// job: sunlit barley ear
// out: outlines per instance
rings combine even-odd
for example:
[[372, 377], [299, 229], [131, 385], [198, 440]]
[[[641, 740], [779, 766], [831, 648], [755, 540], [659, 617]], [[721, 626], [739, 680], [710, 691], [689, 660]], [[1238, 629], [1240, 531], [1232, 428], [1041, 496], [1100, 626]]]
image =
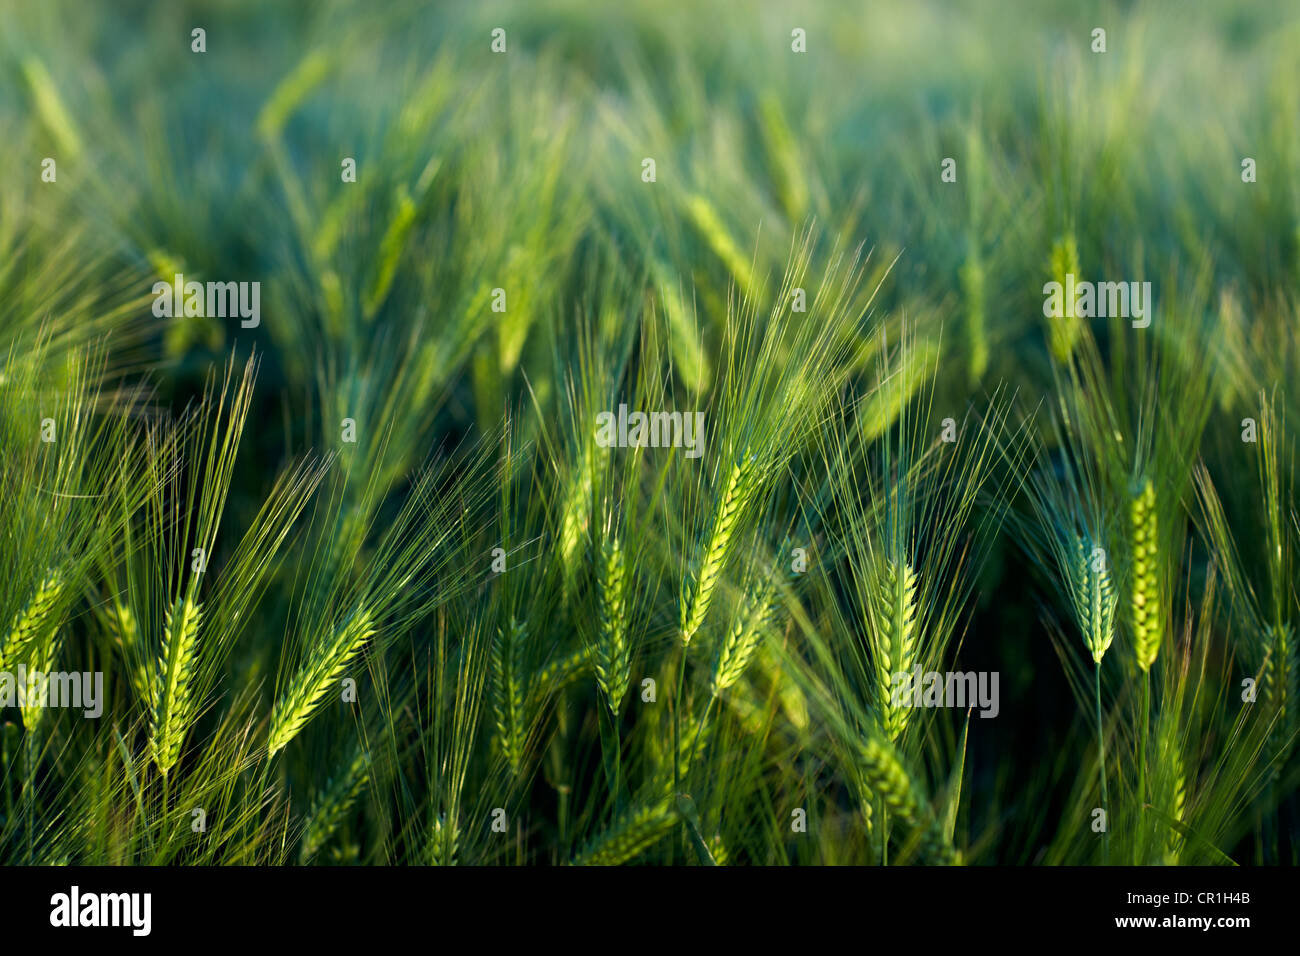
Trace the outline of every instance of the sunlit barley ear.
[[1071, 568], [1072, 601], [1084, 641], [1096, 665], [1100, 663], [1114, 636], [1114, 617], [1117, 600], [1104, 550], [1080, 536], [1076, 536], [1074, 558]]
[[572, 860], [572, 865], [587, 866], [615, 866], [624, 864], [652, 847], [675, 828], [679, 816], [672, 803], [666, 799], [660, 803], [636, 808], [623, 815], [607, 830], [590, 840]]
[[433, 821], [428, 850], [430, 864], [436, 866], [453, 866], [458, 862], [459, 844], [459, 830], [454, 821], [449, 821], [440, 814]]
[[575, 588], [581, 548], [589, 532], [593, 484], [592, 447], [586, 443], [578, 467], [568, 480], [563, 501], [559, 540], [563, 592], [566, 604], [572, 598]]
[[1105, 53], [1107, 50], [1107, 34], [1105, 28], [1094, 28], [1091, 32], [1091, 51], [1094, 53]]
[[1143, 483], [1139, 492], [1130, 500], [1130, 517], [1132, 576], [1130, 588], [1130, 608], [1134, 630], [1134, 646], [1137, 663], [1141, 671], [1148, 672], [1158, 656], [1163, 640], [1164, 619], [1160, 594], [1158, 550], [1159, 546], [1154, 485], [1148, 477]]
[[737, 462], [733, 465], [715, 511], [697, 575], [685, 575], [682, 588], [680, 637], [683, 645], [687, 646], [703, 624], [708, 612], [720, 574], [723, 568], [740, 520], [753, 494], [757, 467], [754, 455], [742, 454]]
[[1244, 183], [1256, 183], [1256, 160], [1250, 157], [1246, 157], [1241, 160], [1241, 181]]
[[48, 157], [42, 159], [41, 164], [41, 181], [45, 183], [55, 183], [57, 180], [57, 169], [55, 159]]
[[55, 627], [56, 623], [53, 619], [53, 613], [64, 586], [63, 577], [57, 569], [50, 569], [25, 606], [16, 616], [0, 646], [0, 671], [12, 670], [26, 651], [38, 638], [42, 638]]
[[868, 732], [859, 749], [860, 765], [864, 779], [871, 792], [881, 800], [889, 811], [892, 819], [918, 835], [920, 852], [923, 860], [944, 865], [960, 864], [960, 857], [945, 833], [942, 823], [922, 800], [918, 788], [903, 765], [896, 750], [891, 743], [876, 732]]
[[131, 609], [126, 605], [115, 602], [103, 615], [104, 625], [110, 637], [119, 649], [122, 661], [129, 671], [130, 684], [139, 702], [146, 706], [150, 706], [151, 685], [145, 657], [141, 645], [138, 623]]
[[954, 157], [945, 157], [941, 163], [941, 182], [946, 183], [953, 183], [957, 182], [957, 163]]
[[628, 572], [626, 558], [617, 536], [611, 533], [603, 540], [597, 570], [598, 612], [598, 643], [592, 660], [597, 680], [611, 714], [617, 718], [631, 681], [631, 648], [628, 632]]
[[770, 583], [763, 581], [752, 588], [738, 612], [734, 617], [732, 625], [721, 643], [713, 671], [712, 694], [718, 696], [736, 683], [745, 672], [758, 649], [766, 631], [775, 614], [775, 592]]
[[[1061, 364], [1067, 363], [1083, 334], [1082, 321], [1075, 313], [1073, 302], [1062, 298], [1061, 307], [1056, 315], [1048, 316], [1049, 345], [1053, 357]], [[1081, 274], [1076, 240], [1073, 234], [1066, 234], [1055, 241], [1052, 247], [1049, 264], [1049, 278], [1063, 290], [1070, 284], [1065, 277], [1072, 276], [1076, 278]]]
[[176, 599], [166, 613], [163, 639], [157, 670], [154, 675], [149, 740], [150, 753], [160, 772], [165, 776], [176, 763], [186, 734], [195, 717], [198, 703], [192, 684], [197, 669], [198, 637], [203, 615], [201, 605], [183, 596]]
[[197, 53], [206, 53], [206, 30], [203, 28], [196, 28], [191, 31], [191, 51]]
[[48, 629], [45, 636], [35, 641], [28, 655], [26, 687], [19, 685], [19, 705], [23, 726], [29, 735], [37, 732], [48, 701], [50, 674], [53, 669], [58, 649], [59, 641], [57, 629]]
[[338, 625], [327, 640], [317, 642], [283, 691], [273, 709], [267, 745], [268, 756], [273, 756], [290, 743], [315, 714], [332, 688], [336, 686], [343, 671], [376, 633], [370, 612], [359, 611]]
[[883, 728], [890, 741], [898, 742], [913, 711], [895, 701], [892, 690], [896, 674], [912, 674], [917, 664], [917, 579], [911, 565], [905, 561], [896, 562], [881, 557], [876, 562], [872, 579], [872, 608], [871, 623], [874, 635], [877, 692]]

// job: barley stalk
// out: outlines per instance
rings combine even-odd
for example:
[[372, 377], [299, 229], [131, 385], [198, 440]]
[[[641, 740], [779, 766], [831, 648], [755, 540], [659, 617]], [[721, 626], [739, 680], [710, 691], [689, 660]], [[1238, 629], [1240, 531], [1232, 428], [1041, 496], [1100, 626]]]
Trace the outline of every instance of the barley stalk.
[[684, 581], [681, 626], [682, 645], [687, 646], [702, 625], [708, 611], [720, 573], [725, 563], [730, 544], [753, 489], [752, 479], [755, 471], [755, 456], [743, 456], [732, 468], [725, 490], [719, 501], [698, 575]]
[[347, 666], [375, 633], [372, 616], [364, 610], [350, 617], [336, 628], [330, 640], [316, 646], [289, 683], [274, 707], [268, 739], [268, 756], [273, 756], [287, 745], [302, 729], [314, 714], [325, 696]]
[[63, 581], [58, 569], [48, 571], [32, 597], [16, 617], [4, 642], [0, 647], [0, 670], [9, 670], [21, 657], [27, 647], [54, 626], [52, 615], [56, 603], [63, 589]]
[[1154, 485], [1147, 478], [1140, 492], [1130, 503], [1130, 520], [1132, 539], [1133, 580], [1131, 585], [1130, 602], [1134, 631], [1135, 652], [1138, 666], [1143, 672], [1148, 671], [1157, 658], [1163, 639], [1163, 614], [1160, 600], [1156, 503]]
[[591, 840], [572, 861], [573, 865], [586, 866], [617, 866], [625, 863], [651, 847], [666, 835], [677, 823], [677, 813], [668, 800], [659, 803], [638, 808], [624, 815], [609, 829]]
[[152, 757], [160, 772], [165, 776], [178, 760], [183, 739], [193, 719], [196, 703], [192, 681], [196, 671], [197, 639], [202, 617], [202, 606], [186, 597], [178, 597], [165, 615], [163, 640], [157, 671], [153, 678], [149, 746]]
[[617, 536], [611, 535], [603, 541], [597, 576], [599, 638], [593, 661], [597, 681], [612, 715], [617, 716], [631, 681], [631, 649], [627, 631], [627, 610], [628, 586], [626, 560]]
[[525, 739], [525, 674], [523, 668], [523, 652], [527, 637], [527, 626], [512, 618], [508, 627], [498, 628], [492, 647], [493, 693], [494, 714], [499, 743], [513, 773], [517, 775], [522, 764]]

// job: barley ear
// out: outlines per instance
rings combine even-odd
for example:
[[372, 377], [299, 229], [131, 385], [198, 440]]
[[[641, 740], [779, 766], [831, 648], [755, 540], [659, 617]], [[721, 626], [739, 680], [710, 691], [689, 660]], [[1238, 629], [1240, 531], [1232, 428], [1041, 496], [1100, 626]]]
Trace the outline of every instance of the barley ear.
[[[1083, 333], [1082, 320], [1073, 314], [1073, 303], [1066, 302], [1061, 316], [1046, 318], [1049, 325], [1049, 342], [1052, 355], [1061, 364], [1068, 362]], [[1080, 272], [1077, 244], [1073, 234], [1067, 234], [1054, 242], [1051, 252], [1049, 268], [1051, 279], [1065, 287], [1067, 275], [1073, 275], [1077, 280]]]
[[371, 769], [369, 754], [363, 748], [359, 748], [345, 771], [332, 779], [316, 796], [307, 814], [300, 850], [300, 862], [305, 863], [314, 858], [342, 823], [352, 807], [369, 782]]
[[940, 821], [920, 799], [917, 788], [902, 763], [893, 745], [881, 735], [872, 732], [860, 746], [860, 752], [863, 775], [870, 790], [880, 797], [895, 819], [917, 835], [921, 857], [938, 864], [952, 865], [960, 862], [960, 856], [945, 835]]
[[1096, 568], [1093, 547], [1083, 537], [1076, 537], [1074, 559], [1071, 569], [1072, 602], [1085, 643], [1095, 663], [1100, 663], [1114, 636], [1114, 617], [1117, 599], [1108, 567], [1104, 562], [1100, 568]]
[[575, 681], [591, 666], [592, 656], [591, 648], [584, 646], [577, 650], [556, 659], [535, 671], [528, 682], [528, 691], [526, 697], [526, 712], [530, 720], [549, 697], [561, 691]]
[[512, 773], [517, 775], [522, 765], [526, 732], [525, 723], [525, 673], [523, 667], [523, 653], [527, 638], [527, 627], [513, 618], [507, 627], [499, 628], [492, 645], [493, 703], [498, 740]]
[[1264, 699], [1272, 722], [1268, 740], [1273, 778], [1278, 780], [1294, 743], [1297, 726], [1297, 708], [1300, 704], [1297, 696], [1300, 677], [1300, 661], [1293, 628], [1288, 624], [1280, 628], [1270, 625], [1265, 630], [1266, 658], [1261, 678]]
[[362, 649], [375, 632], [372, 616], [364, 611], [352, 616], [338, 626], [328, 642], [316, 646], [289, 683], [274, 707], [268, 739], [268, 756], [273, 756], [287, 745], [303, 728], [313, 715], [346, 666]]
[[37, 730], [45, 709], [48, 687], [49, 675], [53, 668], [59, 642], [57, 629], [51, 629], [33, 643], [28, 661], [29, 667], [26, 677], [26, 683], [31, 687], [37, 677], [34, 696], [26, 694], [29, 688], [21, 685], [17, 688], [20, 711], [24, 728], [30, 735]]
[[178, 597], [166, 613], [162, 647], [152, 684], [149, 746], [151, 755], [160, 772], [165, 776], [178, 760], [184, 737], [194, 717], [197, 703], [192, 685], [196, 670], [198, 644], [197, 640], [202, 618], [202, 606], [186, 597]]
[[733, 467], [715, 513], [698, 574], [683, 581], [682, 597], [681, 638], [684, 645], [688, 645], [704, 622], [733, 537], [752, 492], [756, 460], [754, 455], [745, 455]]
[[1151, 480], [1147, 478], [1140, 492], [1130, 501], [1130, 518], [1133, 580], [1131, 585], [1130, 606], [1134, 631], [1134, 645], [1137, 664], [1142, 671], [1148, 671], [1157, 658], [1163, 639], [1163, 616], [1160, 598], [1156, 504], [1155, 490]]
[[584, 449], [577, 474], [570, 476], [563, 501], [559, 540], [563, 595], [567, 603], [575, 588], [575, 575], [580, 556], [579, 550], [588, 531], [593, 487], [591, 465], [591, 449]]
[[0, 646], [0, 670], [9, 670], [18, 662], [28, 645], [52, 628], [54, 623], [51, 619], [55, 605], [63, 589], [63, 579], [58, 569], [51, 569], [46, 575], [32, 597], [16, 617], [4, 641]]
[[109, 635], [118, 648], [123, 664], [128, 670], [131, 688], [145, 707], [152, 706], [150, 679], [145, 656], [141, 649], [138, 623], [129, 606], [115, 602], [104, 614], [102, 620]]
[[626, 814], [607, 830], [594, 838], [574, 857], [572, 864], [582, 866], [615, 866], [624, 864], [651, 847], [671, 831], [679, 817], [670, 802], [666, 800], [653, 805], [640, 807]]
[[459, 830], [453, 817], [450, 821], [440, 814], [434, 820], [428, 848], [428, 852], [430, 864], [436, 866], [451, 866], [457, 864], [459, 847]]
[[[1162, 722], [1159, 743], [1159, 752], [1164, 773], [1161, 782], [1159, 804], [1172, 819], [1182, 823], [1186, 800], [1186, 789], [1185, 766], [1181, 749], [1174, 731], [1175, 724], [1169, 720]], [[1178, 831], [1171, 827], [1166, 837], [1163, 852], [1164, 863], [1171, 866], [1177, 863], [1184, 839]]]
[[896, 742], [901, 736], [911, 713], [911, 709], [897, 705], [892, 696], [894, 676], [900, 673], [911, 674], [916, 663], [917, 578], [910, 564], [885, 559], [878, 562], [876, 578], [872, 588], [874, 633], [876, 646], [875, 659], [883, 727], [891, 742]]
[[628, 587], [626, 561], [622, 547], [617, 537], [612, 534], [603, 541], [597, 574], [599, 635], [593, 662], [597, 681], [612, 715], [617, 717], [631, 681], [631, 649], [627, 631], [627, 609]]
[[771, 624], [775, 611], [772, 586], [765, 582], [753, 587], [735, 617], [731, 627], [721, 643], [713, 671], [712, 692], [716, 697], [737, 682], [748, 667], [759, 647], [766, 629]]

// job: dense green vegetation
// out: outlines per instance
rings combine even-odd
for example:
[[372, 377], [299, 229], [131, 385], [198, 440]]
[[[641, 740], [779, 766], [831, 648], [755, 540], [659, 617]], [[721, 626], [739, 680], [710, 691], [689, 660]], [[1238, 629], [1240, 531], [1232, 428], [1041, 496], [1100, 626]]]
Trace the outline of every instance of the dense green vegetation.
[[[0, 860], [11, 863], [557, 864], [562, 863], [1295, 863], [1300, 519], [1295, 453], [1300, 361], [1300, 16], [1274, 3], [1111, 4], [786, 3], [308, 3], [71, 4], [0, 5], [0, 670], [103, 674], [99, 716], [0, 690]], [[1049, 282], [1150, 283], [1145, 315], [1044, 316]], [[607, 447], [598, 423], [622, 407], [703, 424], [692, 447]], [[897, 676], [967, 674], [994, 698], [909, 707]], [[257, 318], [205, 298], [158, 305], [178, 275], [198, 283], [259, 283]]]

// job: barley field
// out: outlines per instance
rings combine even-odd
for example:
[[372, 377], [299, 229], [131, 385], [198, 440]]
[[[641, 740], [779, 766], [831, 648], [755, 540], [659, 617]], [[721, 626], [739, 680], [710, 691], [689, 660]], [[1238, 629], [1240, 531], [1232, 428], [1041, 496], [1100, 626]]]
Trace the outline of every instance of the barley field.
[[1251, 0], [1177, 3], [740, 2], [184, 2], [0, 3], [0, 860], [6, 864], [219, 865], [1293, 865], [1299, 856], [1300, 388], [1300, 8]]

